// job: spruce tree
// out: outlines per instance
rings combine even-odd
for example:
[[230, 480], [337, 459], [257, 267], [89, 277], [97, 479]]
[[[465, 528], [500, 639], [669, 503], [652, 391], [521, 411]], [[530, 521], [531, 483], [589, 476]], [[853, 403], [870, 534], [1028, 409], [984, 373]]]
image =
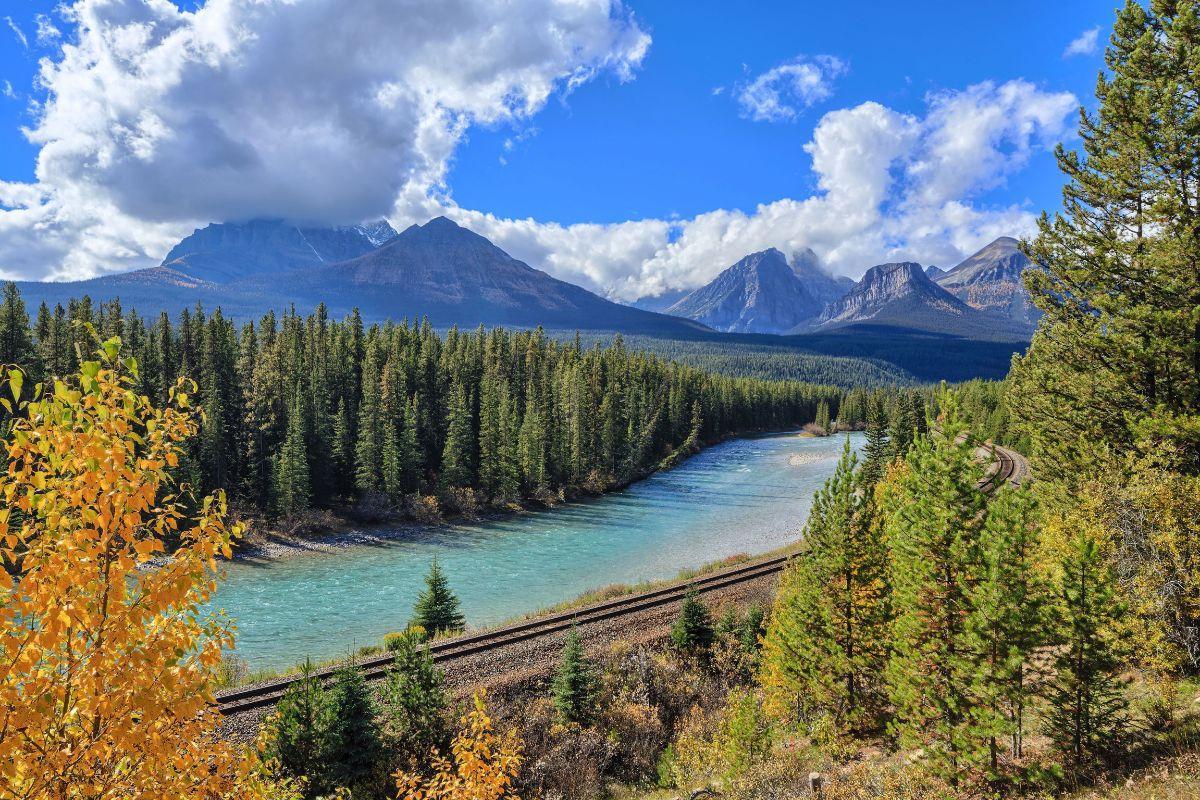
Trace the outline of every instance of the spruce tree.
[[501, 419], [501, 434], [499, 443], [498, 474], [496, 493], [499, 500], [505, 503], [511, 503], [519, 498], [520, 490], [520, 468], [518, 448], [519, 442], [519, 426], [517, 405], [506, 384], [501, 384], [499, 411]]
[[360, 494], [382, 489], [382, 451], [384, 424], [382, 417], [379, 356], [375, 342], [371, 340], [367, 344], [363, 361], [355, 454], [355, 483]]
[[339, 397], [332, 425], [332, 440], [331, 447], [332, 473], [336, 491], [340, 494], [347, 493], [352, 487], [353, 481], [349, 478], [353, 477], [355, 464], [354, 445], [349, 419], [344, 398]]
[[880, 679], [887, 658], [888, 612], [887, 557], [879, 526], [875, 524], [873, 503], [856, 469], [856, 459], [847, 442], [834, 474], [817, 494], [804, 532], [805, 552], [791, 562], [781, 581], [764, 644], [762, 679], [771, 705], [779, 712], [800, 714], [809, 719], [826, 716], [840, 729], [854, 728], [870, 722], [883, 705], [884, 688]]
[[830, 433], [830, 411], [828, 403], [822, 399], [818, 404], [816, 411], [814, 422], [815, 426], [822, 435], [826, 435]]
[[301, 392], [298, 388], [295, 393], [288, 420], [287, 435], [280, 453], [275, 473], [275, 502], [278, 513], [286, 516], [307, 509], [310, 498], [310, 477], [306, 441], [305, 406]]
[[519, 445], [521, 469], [525, 484], [533, 492], [546, 488], [548, 480], [546, 465], [546, 433], [540, 410], [534, 401], [527, 405], [521, 428]]
[[276, 707], [276, 714], [270, 725], [266, 751], [267, 757], [275, 763], [284, 777], [305, 778], [303, 797], [307, 800], [325, 795], [334, 788], [327, 775], [329, 760], [329, 732], [333, 718], [328, 696], [319, 678], [315, 675], [311, 662], [305, 661], [299, 678], [290, 685]]
[[376, 709], [372, 694], [361, 672], [354, 665], [348, 664], [338, 670], [328, 694], [329, 723], [326, 753], [327, 766], [326, 773], [331, 784], [352, 790], [355, 794], [371, 792], [377, 775], [381, 774], [383, 749], [376, 721]]
[[1050, 710], [1046, 716], [1046, 731], [1072, 770], [1078, 772], [1085, 769], [1098, 758], [1112, 753], [1119, 747], [1121, 734], [1127, 725], [1125, 696], [1120, 663], [1114, 644], [1114, 636], [1125, 607], [1114, 591], [1113, 577], [1094, 539], [1080, 533], [1062, 565], [1061, 605], [1065, 618], [1056, 642], [1058, 653], [1048, 695]]
[[499, 499], [501, 476], [501, 442], [504, 422], [500, 405], [500, 395], [499, 378], [490, 370], [483, 376], [480, 386], [479, 404], [478, 467], [478, 481], [480, 488], [491, 501]]
[[913, 443], [916, 431], [916, 423], [912, 403], [906, 395], [902, 394], [895, 397], [890, 412], [888, 437], [889, 443], [889, 460], [903, 458]]
[[422, 628], [430, 639], [442, 633], [456, 633], [465, 629], [465, 620], [459, 609], [459, 601], [450, 588], [448, 581], [437, 560], [433, 559], [429, 571], [425, 579], [426, 589], [421, 592], [414, 607], [414, 615], [410, 625]]
[[404, 768], [412, 770], [426, 765], [433, 748], [445, 753], [450, 736], [448, 712], [449, 698], [444, 686], [444, 676], [435, 666], [427, 648], [421, 645], [417, 636], [410, 634], [401, 635], [382, 693], [382, 720], [384, 737]]
[[33, 368], [34, 350], [30, 327], [30, 320], [16, 283], [6, 282], [3, 288], [3, 296], [0, 302], [0, 365], [16, 365], [28, 370]]
[[403, 415], [398, 432], [397, 451], [400, 469], [401, 485], [404, 491], [416, 491], [420, 488], [422, 468], [422, 454], [420, 446], [418, 429], [420, 415], [417, 396], [415, 394], [405, 406]]
[[396, 424], [388, 420], [384, 425], [383, 440], [381, 444], [381, 459], [382, 487], [384, 491], [393, 502], [400, 500], [404, 490], [405, 476], [399, 448], [399, 437]]
[[554, 705], [562, 721], [568, 723], [587, 724], [592, 717], [596, 699], [597, 688], [593, 667], [586, 657], [578, 632], [573, 628], [567, 635], [558, 667], [552, 682], [552, 696]]
[[873, 398], [868, 401], [866, 421], [866, 443], [864, 447], [864, 461], [861, 470], [861, 477], [865, 487], [873, 487], [882, 478], [891, 451], [886, 423], [886, 417], [881, 404], [877, 398]]
[[706, 652], [714, 640], [715, 635], [709, 610], [701, 600], [695, 590], [691, 589], [686, 594], [680, 609], [680, 614], [670, 630], [671, 641], [676, 648], [686, 653], [695, 654]]
[[461, 383], [456, 383], [452, 390], [448, 413], [447, 432], [442, 454], [441, 473], [441, 482], [444, 487], [468, 487], [473, 484], [474, 470], [474, 439], [471, 412], [467, 388]]

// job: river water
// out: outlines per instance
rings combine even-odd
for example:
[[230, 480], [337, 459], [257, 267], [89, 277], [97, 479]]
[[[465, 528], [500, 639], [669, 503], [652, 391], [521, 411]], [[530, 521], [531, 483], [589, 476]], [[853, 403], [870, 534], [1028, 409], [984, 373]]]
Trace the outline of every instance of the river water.
[[[237, 622], [236, 653], [254, 669], [287, 667], [309, 656], [316, 660], [343, 656], [405, 626], [431, 560], [437, 557], [461, 603], [470, 627], [491, 625], [580, 595], [583, 591], [613, 583], [629, 583], [674, 577], [679, 571], [739, 553], [759, 554], [796, 541], [808, 513], [814, 492], [833, 471], [846, 437], [809, 438], [785, 434], [733, 440], [708, 448], [672, 471], [657, 474], [617, 493], [552, 509], [467, 524], [403, 528], [384, 541], [301, 555], [270, 562], [237, 561], [227, 566], [227, 577], [213, 602]], [[862, 434], [853, 434], [852, 446], [862, 446]]]

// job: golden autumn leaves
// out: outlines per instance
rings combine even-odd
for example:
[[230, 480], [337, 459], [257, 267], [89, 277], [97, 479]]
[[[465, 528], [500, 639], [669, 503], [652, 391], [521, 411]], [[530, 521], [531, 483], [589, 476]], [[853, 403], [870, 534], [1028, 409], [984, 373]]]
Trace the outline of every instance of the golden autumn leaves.
[[[216, 589], [217, 556], [229, 557], [240, 527], [226, 524], [226, 500], [220, 492], [188, 507], [187, 487], [176, 487], [170, 475], [199, 424], [183, 378], [174, 388], [162, 410], [134, 390], [137, 363], [120, 357], [121, 342], [114, 338], [103, 343], [96, 360], [84, 362], [75, 380], [27, 389], [21, 371], [10, 370], [0, 400], [7, 464], [0, 489], [0, 800], [291, 797], [290, 791], [264, 780], [255, 754], [221, 739], [211, 689], [223, 649], [232, 646], [233, 632], [226, 620], [201, 613]], [[398, 775], [401, 796], [422, 800], [507, 797], [519, 759], [514, 741], [493, 735], [481, 698], [453, 745], [454, 763], [438, 758], [430, 781]]]
[[[105, 341], [98, 360], [83, 363], [75, 387], [59, 381], [26, 394], [20, 372], [10, 372], [4, 406], [9, 415], [0, 543], [0, 797], [198, 798], [253, 794], [250, 759], [214, 736], [218, 722], [210, 687], [223, 648], [233, 642], [228, 625], [197, 613], [215, 589], [215, 559], [240, 531], [226, 526], [224, 497], [207, 498], [189, 518], [166, 473], [197, 426], [181, 381], [166, 408], [159, 411], [132, 389], [137, 363], [119, 360], [119, 340]], [[163, 557], [168, 541], [180, 543], [170, 557]]]

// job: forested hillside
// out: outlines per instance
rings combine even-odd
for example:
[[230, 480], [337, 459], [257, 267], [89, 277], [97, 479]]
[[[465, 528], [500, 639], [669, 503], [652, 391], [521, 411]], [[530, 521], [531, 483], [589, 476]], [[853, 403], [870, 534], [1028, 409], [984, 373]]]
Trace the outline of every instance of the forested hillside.
[[453, 511], [555, 498], [580, 491], [598, 492], [641, 476], [677, 451], [690, 452], [705, 442], [735, 432], [798, 427], [815, 419], [820, 405], [835, 418], [842, 393], [836, 388], [795, 382], [769, 382], [710, 374], [628, 349], [619, 337], [604, 347], [557, 341], [539, 331], [450, 331], [441, 337], [427, 324], [365, 325], [356, 313], [339, 322], [328, 319], [323, 306], [305, 318], [292, 311], [238, 327], [218, 311], [184, 310], [174, 323], [165, 312], [151, 322], [112, 303], [94, 309], [86, 299], [52, 311], [41, 305], [31, 325], [16, 287], [9, 284], [0, 307], [0, 362], [25, 365], [30, 384], [77, 371], [78, 355], [96, 347], [90, 324], [101, 338], [118, 337], [138, 365], [137, 389], [161, 404], [178, 377], [193, 379], [205, 419], [180, 468], [183, 479], [203, 493], [220, 488], [245, 505], [283, 516], [357, 501], [360, 506], [431, 510], [417, 495], [435, 495]]

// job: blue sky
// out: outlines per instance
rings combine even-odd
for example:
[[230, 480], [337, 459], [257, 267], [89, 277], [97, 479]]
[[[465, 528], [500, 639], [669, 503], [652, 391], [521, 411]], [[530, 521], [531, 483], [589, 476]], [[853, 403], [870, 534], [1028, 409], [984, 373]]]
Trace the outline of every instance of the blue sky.
[[[1061, 181], [1048, 148], [1072, 133], [1075, 103], [1089, 103], [1115, 7], [1109, 2], [715, 3], [630, 2], [598, 16], [569, 21], [578, 40], [569, 53], [539, 51], [546, 42], [488, 23], [496, 41], [480, 40], [459, 18], [434, 19], [433, 5], [407, 4], [393, 12], [408, 31], [406, 13], [428, 17], [453, 53], [458, 38], [497, 53], [485, 69], [445, 76], [433, 91], [462, 116], [458, 126], [439, 127], [431, 145], [415, 139], [414, 129], [372, 110], [368, 122], [395, 135], [364, 143], [350, 134], [322, 143], [279, 143], [279, 163], [312, 163], [311, 175], [244, 174], [221, 191], [225, 152], [205, 155], [204, 147], [139, 155], [135, 170], [95, 170], [96, 160], [128, 142], [129, 120], [151, 119], [176, 133], [197, 118], [214, 119], [239, 149], [272, 161], [274, 143], [220, 119], [221, 88], [263, 79], [227, 68], [206, 74], [191, 63], [179, 89], [145, 100], [114, 80], [101, 89], [79, 87], [103, 68], [87, 58], [62, 71], [51, 89], [34, 85], [39, 59], [62, 60], [62, 45], [78, 35], [50, 0], [7, 0], [0, 15], [0, 88], [12, 86], [0, 100], [0, 180], [40, 193], [38, 215], [25, 197], [0, 197], [0, 273], [25, 277], [78, 277], [150, 264], [179, 232], [221, 217], [284, 216], [342, 223], [362, 214], [384, 214], [400, 225], [443, 211], [484, 233], [534, 265], [623, 299], [709, 278], [742, 248], [812, 246], [833, 271], [853, 274], [893, 254], [949, 262], [1005, 227], [1027, 227], [1032, 214], [1058, 205]], [[818, 197], [836, 180], [815, 166], [811, 143], [827, 113], [831, 136], [838, 110], [882, 111], [921, 130], [884, 169], [899, 176], [879, 200], [877, 219], [852, 230], [815, 231], [826, 217], [809, 207], [786, 219], [757, 212], [758, 205]], [[934, 143], [958, 135], [945, 120], [933, 120], [938, 97], [956, 121], [1004, 103], [999, 115], [1029, 114], [1034, 134], [1022, 123], [984, 135], [993, 166], [960, 185], [930, 191], [919, 214], [911, 197], [930, 173]], [[814, 69], [820, 85], [804, 98], [788, 92], [786, 80], [766, 86], [790, 113], [757, 120], [742, 99], [757, 78], [790, 64]], [[90, 43], [128, 24], [182, 25], [144, 9], [141, 0], [80, 0]], [[288, 129], [341, 123], [346, 113], [298, 96], [274, 112]], [[313, 79], [332, 94], [387, 69], [370, 63], [336, 83], [338, 47], [358, 47], [349, 29], [345, 43], [329, 43], [328, 68]], [[264, 49], [285, 12], [227, 14]], [[291, 97], [301, 77], [282, 51], [261, 58], [297, 80], [261, 89], [272, 100]], [[40, 144], [29, 143], [20, 128], [38, 124], [30, 102], [56, 101]], [[371, 171], [352, 163], [355, 148], [382, 173], [404, 174], [375, 187]], [[564, 13], [550, 0], [529, 0], [530, 20]], [[69, 207], [68, 197], [90, 193], [103, 198], [102, 209]], [[1099, 26], [1098, 46], [1064, 53], [1074, 40]], [[44, 143], [56, 154], [40, 181], [33, 168]], [[406, 67], [453, 71], [435, 57], [427, 64], [405, 51]], [[62, 41], [37, 37], [39, 14], [63, 33]], [[53, 222], [54, 246], [39, 238], [29, 220]], [[317, 10], [287, 28], [330, 26]], [[490, 69], [509, 82], [500, 101], [491, 95]], [[349, 15], [379, 0], [351, 0], [341, 6]], [[111, 109], [113, 125], [97, 123], [96, 107]], [[321, 69], [320, 52], [298, 69]], [[92, 138], [80, 145], [74, 133], [81, 128]], [[976, 86], [968, 105], [954, 105]], [[333, 0], [303, 0], [316, 8]], [[205, 174], [204, 161], [222, 164]]]
[[[641, 2], [633, 6], [655, 40], [635, 81], [625, 84], [603, 79], [578, 90], [564, 103], [552, 103], [530, 123], [538, 131], [500, 162], [511, 128], [475, 131], [459, 154], [451, 180], [458, 203], [513, 217], [529, 216], [566, 223], [696, 214], [717, 207], [751, 208], [757, 203], [812, 191], [811, 160], [801, 148], [823, 110], [875, 100], [902, 111], [919, 112], [926, 92], [1019, 77], [1089, 100], [1103, 54], [1063, 58], [1064, 47], [1086, 29], [1111, 23], [1113, 0], [1082, 2], [695, 3], [693, 14], [680, 15], [678, 2]], [[831, 96], [788, 123], [760, 123], [739, 115], [732, 86], [799, 54], [832, 54], [850, 63]], [[1050, 154], [1043, 154], [996, 192], [997, 201], [1030, 202], [1039, 207], [1057, 204], [1061, 183]], [[715, 87], [728, 87], [722, 95], [711, 95]]]

